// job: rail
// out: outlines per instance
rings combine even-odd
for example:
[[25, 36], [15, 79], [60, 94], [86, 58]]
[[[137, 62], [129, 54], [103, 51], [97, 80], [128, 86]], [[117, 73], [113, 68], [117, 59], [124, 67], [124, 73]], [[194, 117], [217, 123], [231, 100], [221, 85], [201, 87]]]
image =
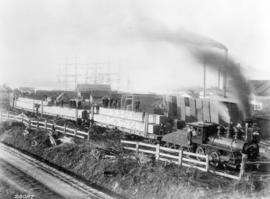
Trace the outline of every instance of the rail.
[[246, 155], [242, 155], [242, 159], [240, 171], [238, 175], [234, 175], [227, 173], [215, 170], [210, 168], [210, 159], [209, 155], [205, 155], [184, 151], [182, 148], [178, 149], [174, 149], [163, 147], [162, 147], [158, 144], [156, 145], [152, 144], [148, 144], [141, 142], [129, 141], [125, 140], [121, 140], [121, 142], [126, 150], [130, 150], [136, 152], [136, 154], [141, 153], [154, 155], [156, 160], [159, 161], [163, 161], [179, 165], [180, 166], [188, 167], [192, 168], [197, 169], [204, 172], [208, 172], [221, 176], [236, 180], [241, 180], [243, 176], [245, 168], [246, 162]]

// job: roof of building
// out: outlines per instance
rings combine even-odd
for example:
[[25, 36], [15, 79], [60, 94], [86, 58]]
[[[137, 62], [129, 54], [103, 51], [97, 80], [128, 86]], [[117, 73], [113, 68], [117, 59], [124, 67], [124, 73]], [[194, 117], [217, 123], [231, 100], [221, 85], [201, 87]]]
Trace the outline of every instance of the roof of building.
[[270, 96], [270, 80], [249, 80], [249, 83], [251, 87], [253, 93], [258, 96]]

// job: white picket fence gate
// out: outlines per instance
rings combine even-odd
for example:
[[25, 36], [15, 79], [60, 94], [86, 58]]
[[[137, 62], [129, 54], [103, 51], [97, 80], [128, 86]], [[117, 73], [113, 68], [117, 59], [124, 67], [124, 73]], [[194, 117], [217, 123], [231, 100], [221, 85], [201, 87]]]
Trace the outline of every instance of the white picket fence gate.
[[[214, 170], [210, 168], [209, 159], [209, 155], [204, 155], [185, 151], [182, 149], [173, 149], [165, 147], [158, 145], [148, 144], [141, 142], [136, 142], [132, 141], [120, 140], [126, 150], [131, 150], [137, 153], [141, 153], [154, 155], [156, 160], [164, 161], [176, 164], [182, 166], [193, 168], [200, 170], [204, 172], [209, 172], [221, 176], [237, 180], [239, 180], [243, 177], [246, 161], [246, 155], [242, 155], [242, 160], [241, 167], [240, 171], [238, 175], [234, 175], [219, 171]], [[39, 128], [44, 129], [49, 131], [53, 131], [53, 127], [56, 132], [57, 132], [79, 138], [84, 139], [89, 138], [89, 132], [81, 131], [80, 130], [66, 127], [66, 125], [62, 126], [51, 123], [47, 121], [32, 120], [23, 114], [15, 115], [11, 113], [7, 112], [8, 113], [0, 113], [0, 122], [7, 121], [13, 121], [22, 122], [26, 126], [30, 128]]]

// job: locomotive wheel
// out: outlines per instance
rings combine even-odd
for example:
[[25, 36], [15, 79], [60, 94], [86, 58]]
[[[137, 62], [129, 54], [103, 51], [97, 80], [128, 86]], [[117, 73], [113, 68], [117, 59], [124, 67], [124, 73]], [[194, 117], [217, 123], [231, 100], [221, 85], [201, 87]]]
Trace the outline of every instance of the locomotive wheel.
[[209, 153], [210, 157], [210, 165], [215, 166], [213, 167], [218, 167], [220, 164], [220, 155], [218, 151], [210, 151], [210, 155]]
[[252, 143], [250, 144], [246, 143], [243, 148], [243, 153], [247, 154], [248, 156], [248, 158], [256, 158], [258, 156], [259, 152], [259, 147], [257, 143]]
[[[203, 148], [199, 146], [199, 147], [196, 148], [196, 153], [198, 154], [205, 155], [205, 152]], [[203, 160], [203, 158], [197, 157], [198, 160]]]

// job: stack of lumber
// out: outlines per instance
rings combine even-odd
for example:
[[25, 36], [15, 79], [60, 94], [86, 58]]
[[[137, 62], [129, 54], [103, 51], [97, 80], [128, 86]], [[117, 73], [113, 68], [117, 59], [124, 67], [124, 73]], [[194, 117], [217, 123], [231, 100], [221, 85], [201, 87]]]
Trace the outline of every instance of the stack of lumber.
[[205, 99], [186, 97], [181, 96], [177, 96], [177, 118], [183, 121], [189, 122], [200, 121], [205, 121], [224, 124], [228, 124], [231, 119], [233, 122], [237, 122], [241, 119], [241, 115], [237, 107], [237, 103], [224, 98], [223, 101], [218, 99]]
[[34, 108], [34, 101], [36, 100], [25, 98], [18, 98], [16, 101], [15, 105], [18, 109], [19, 108], [30, 110], [33, 110]]
[[94, 120], [97, 122], [102, 123], [108, 125], [110, 125], [122, 128], [129, 129], [131, 130], [144, 132], [145, 128], [144, 122], [140, 121], [126, 119], [118, 117], [114, 117], [106, 115], [104, 115], [98, 114], [94, 116]]
[[29, 110], [29, 109], [32, 110], [36, 107], [33, 106], [36, 104], [45, 105], [48, 103], [41, 100], [32, 99], [28, 98], [19, 97], [17, 100], [16, 98], [15, 105], [18, 108], [26, 109]]
[[[127, 120], [131, 120], [135, 121], [144, 122], [146, 118], [146, 113], [140, 112], [136, 112], [132, 111], [115, 109], [105, 108], [100, 108], [99, 110], [99, 114], [101, 115], [112, 116], [110, 117], [121, 118]], [[148, 114], [148, 123], [152, 124], [156, 124], [158, 125], [166, 122], [167, 118], [166, 116], [162, 115], [152, 114]]]
[[119, 128], [130, 129], [128, 130], [143, 132], [153, 134], [157, 133], [159, 125], [166, 122], [167, 118], [166, 116], [154, 114], [149, 114], [141, 112], [136, 112], [132, 111], [115, 109], [103, 108], [101, 107], [98, 114], [95, 114], [94, 119], [97, 122], [118, 127]]
[[143, 112], [137, 112], [125, 110], [116, 109], [104, 108], [100, 108], [99, 110], [99, 114], [104, 115], [110, 116], [113, 117], [121, 118], [129, 120], [142, 121], [140, 122], [144, 121], [144, 116]]

